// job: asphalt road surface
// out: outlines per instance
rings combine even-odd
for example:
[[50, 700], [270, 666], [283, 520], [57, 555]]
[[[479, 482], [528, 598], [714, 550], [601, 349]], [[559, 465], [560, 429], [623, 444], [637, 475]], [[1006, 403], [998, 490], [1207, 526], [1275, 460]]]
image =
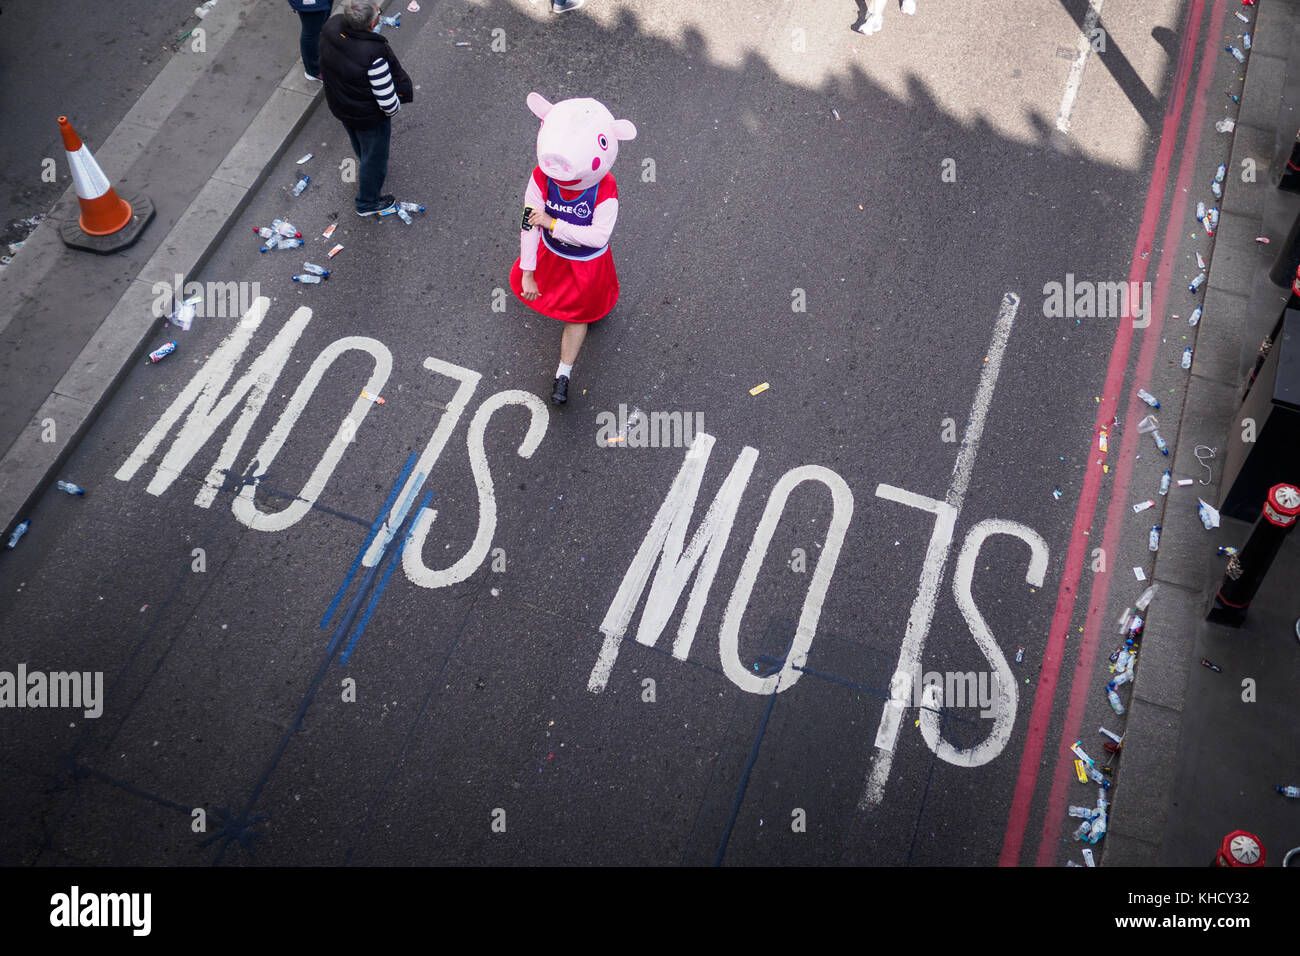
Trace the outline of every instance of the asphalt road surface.
[[[1162, 0], [1101, 19], [1105, 52], [1083, 38], [1084, 3], [922, 2], [915, 18], [890, 8], [880, 35], [858, 35], [853, 2], [607, 2], [558, 18], [525, 1], [425, 2], [391, 38], [418, 91], [395, 120], [388, 190], [428, 206], [412, 223], [356, 217], [340, 164], [351, 155], [344, 131], [322, 106], [207, 266], [203, 282], [236, 283], [248, 315], [202, 316], [165, 361], [135, 367], [65, 469], [87, 496], [48, 493], [19, 547], [0, 556], [2, 666], [104, 672], [103, 712], [8, 710], [0, 752], [4, 862], [127, 864], [790, 864], [977, 865], [1063, 861], [1071, 853], [1060, 794], [1061, 737], [1080, 722], [1117, 722], [1099, 691], [1106, 655], [1077, 656], [1112, 495], [1144, 498], [1159, 470], [1143, 437], [1143, 459], [1096, 474], [1098, 411], [1154, 333], [1104, 305], [1052, 316], [1048, 283], [1153, 282], [1156, 317], [1178, 310], [1158, 258], [1191, 256], [1178, 181], [1180, 152], [1159, 153], [1160, 138], [1214, 122], [1224, 62], [1198, 60], [1215, 23], [1188, 40], [1185, 4]], [[612, 245], [623, 297], [587, 338], [565, 409], [548, 405], [560, 330], [516, 301], [506, 285], [538, 125], [523, 101], [531, 89], [553, 100], [592, 94], [640, 130], [617, 159], [621, 212]], [[1121, 608], [1147, 549], [1135, 517], [1104, 558]], [[613, 444], [601, 426], [623, 409], [691, 431], [642, 448], [633, 422]], [[1143, 372], [1176, 421], [1183, 375], [1170, 345]], [[289, 217], [308, 239], [304, 250], [261, 254], [250, 227]], [[916, 700], [897, 672], [935, 673], [948, 694], [970, 673], [975, 699]], [[1227, 147], [1210, 126], [1190, 148], [1196, 171]], [[321, 286], [292, 283], [305, 259], [335, 270]], [[298, 199], [288, 191], [303, 167], [313, 183]]]

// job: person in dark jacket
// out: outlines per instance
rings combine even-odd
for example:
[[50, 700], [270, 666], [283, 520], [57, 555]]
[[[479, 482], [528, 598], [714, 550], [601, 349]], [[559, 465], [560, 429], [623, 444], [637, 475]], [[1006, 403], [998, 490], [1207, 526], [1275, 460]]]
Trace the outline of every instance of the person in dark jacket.
[[356, 210], [360, 216], [374, 215], [392, 206], [395, 201], [393, 194], [380, 195], [387, 170], [392, 118], [402, 104], [413, 101], [413, 85], [383, 36], [372, 32], [380, 17], [377, 5], [369, 0], [345, 0], [341, 13], [327, 20], [320, 34], [320, 65], [327, 103], [334, 116], [343, 123], [360, 162]]
[[320, 71], [318, 53], [318, 40], [322, 27], [329, 18], [331, 6], [330, 0], [288, 0], [291, 7], [297, 12], [301, 22], [300, 51], [306, 78], [311, 81], [320, 82]]

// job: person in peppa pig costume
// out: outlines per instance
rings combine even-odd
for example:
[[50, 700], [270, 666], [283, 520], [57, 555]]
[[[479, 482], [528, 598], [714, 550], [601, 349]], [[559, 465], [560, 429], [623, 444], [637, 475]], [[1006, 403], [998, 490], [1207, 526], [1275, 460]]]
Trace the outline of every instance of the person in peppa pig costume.
[[634, 140], [637, 130], [631, 121], [615, 118], [605, 106], [591, 98], [568, 99], [553, 104], [534, 91], [527, 96], [528, 107], [541, 121], [536, 150], [537, 162], [526, 185], [519, 257], [511, 268], [510, 285], [517, 296], [536, 312], [564, 322], [552, 401], [558, 405], [566, 404], [570, 377], [589, 324], [606, 316], [618, 301], [619, 283], [608, 243], [618, 215], [617, 185], [609, 170], [617, 157], [619, 140]]

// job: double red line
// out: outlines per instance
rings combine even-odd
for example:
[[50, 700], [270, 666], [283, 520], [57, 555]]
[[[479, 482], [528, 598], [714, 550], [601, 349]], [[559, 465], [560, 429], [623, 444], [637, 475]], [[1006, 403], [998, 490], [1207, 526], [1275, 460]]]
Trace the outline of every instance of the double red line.
[[[1108, 429], [1119, 408], [1124, 376], [1130, 358], [1134, 328], [1127, 311], [1117, 328], [1088, 453], [1088, 468], [1076, 512], [1046, 651], [1035, 694], [999, 863], [1002, 867], [1019, 865], [1056, 691], [1085, 561], [1097, 541], [1088, 535], [1095, 518], [1104, 473], [1091, 454], [1104, 427]], [[1057, 758], [1052, 764], [1052, 781], [1036, 861], [1040, 867], [1054, 864], [1072, 770], [1067, 747], [1077, 738], [1089, 692], [1101, 693], [1094, 680], [1093, 670], [1110, 580], [1110, 567], [1094, 575]], [[1183, 195], [1191, 181], [1205, 114], [1206, 93], [1213, 78], [1217, 37], [1214, 29], [1209, 29], [1205, 41], [1160, 263], [1135, 374], [1138, 381], [1145, 381], [1154, 366], [1170, 278], [1187, 206]], [[1206, 0], [1191, 0], [1174, 77], [1173, 93], [1166, 113], [1130, 267], [1129, 288], [1140, 288], [1148, 273], [1149, 259], [1143, 256], [1153, 247], [1193, 69]], [[1138, 438], [1135, 428], [1125, 432], [1114, 474], [1115, 483], [1100, 545], [1108, 557], [1116, 554]], [[1134, 389], [1123, 406], [1129, 421], [1141, 414]], [[1214, 0], [1210, 24], [1223, 22], [1227, 0]]]

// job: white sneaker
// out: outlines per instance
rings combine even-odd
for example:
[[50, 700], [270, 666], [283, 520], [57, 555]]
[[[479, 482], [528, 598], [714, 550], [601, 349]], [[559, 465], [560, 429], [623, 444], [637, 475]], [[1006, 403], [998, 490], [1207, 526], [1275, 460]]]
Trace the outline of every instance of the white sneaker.
[[307, 80], [314, 82], [323, 82], [319, 76], [315, 76], [305, 71], [304, 75]]
[[883, 25], [883, 13], [876, 13], [868, 17], [858, 28], [859, 32], [869, 36], [882, 29]]
[[914, 15], [916, 11], [916, 5], [915, 0], [902, 0], [901, 4], [902, 12], [907, 15]]

